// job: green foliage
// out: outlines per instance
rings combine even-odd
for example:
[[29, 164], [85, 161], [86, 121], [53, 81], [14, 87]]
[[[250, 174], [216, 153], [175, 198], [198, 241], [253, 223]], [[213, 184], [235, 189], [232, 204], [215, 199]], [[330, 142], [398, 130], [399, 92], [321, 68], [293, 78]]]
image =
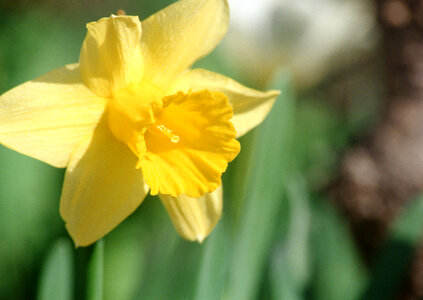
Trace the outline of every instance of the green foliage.
[[314, 299], [329, 300], [343, 299], [348, 300], [354, 300], [359, 296], [367, 276], [365, 268], [362, 263], [344, 222], [328, 204], [322, 203], [322, 199], [317, 199], [321, 202], [316, 202], [313, 211], [313, 220], [311, 244], [312, 259], [314, 263], [314, 272], [312, 273], [311, 288]]
[[37, 300], [69, 300], [73, 299], [73, 250], [69, 241], [64, 239], [59, 239], [52, 247], [43, 265], [38, 292]]
[[103, 298], [104, 264], [104, 240], [99, 240], [95, 245], [88, 265], [87, 288], [87, 300], [102, 300]]
[[370, 279], [367, 283], [367, 288], [360, 299], [367, 300], [377, 300], [388, 299], [400, 291], [403, 280], [407, 274], [408, 267], [410, 266], [416, 248], [419, 244], [422, 236], [423, 220], [422, 216], [423, 212], [423, 196], [419, 196], [411, 201], [394, 223], [388, 240], [385, 246], [372, 270]]
[[289, 147], [293, 128], [294, 100], [286, 76], [281, 76], [280, 83], [275, 84], [284, 91], [283, 96], [279, 97], [272, 111], [264, 122], [254, 133], [254, 147], [251, 158], [249, 177], [246, 182], [246, 198], [243, 204], [243, 212], [240, 222], [239, 229], [234, 239], [227, 289], [226, 299], [254, 299], [257, 293], [265, 264], [271, 245], [275, 227], [278, 221], [278, 212], [281, 206], [285, 182], [290, 162]]

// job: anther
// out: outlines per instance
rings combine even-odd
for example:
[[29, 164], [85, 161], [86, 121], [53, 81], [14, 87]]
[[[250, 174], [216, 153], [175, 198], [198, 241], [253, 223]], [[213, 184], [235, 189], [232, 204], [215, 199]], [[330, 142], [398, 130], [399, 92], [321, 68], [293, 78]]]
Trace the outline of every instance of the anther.
[[177, 135], [173, 134], [173, 132], [172, 130], [168, 128], [163, 125], [156, 125], [156, 129], [157, 128], [165, 135], [169, 138], [172, 143], [178, 143], [180, 141], [180, 137]]

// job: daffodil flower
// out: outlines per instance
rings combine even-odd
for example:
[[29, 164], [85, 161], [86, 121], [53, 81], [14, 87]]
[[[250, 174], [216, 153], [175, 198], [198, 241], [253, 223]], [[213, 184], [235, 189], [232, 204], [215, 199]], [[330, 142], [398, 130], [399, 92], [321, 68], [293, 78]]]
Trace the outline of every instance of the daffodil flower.
[[158, 12], [142, 22], [135, 16], [112, 16], [87, 25], [88, 32], [82, 46], [79, 63], [64, 66], [10, 90], [0, 97], [0, 144], [59, 168], [67, 167], [60, 204], [60, 213], [72, 238], [77, 246], [88, 245], [101, 238], [119, 224], [139, 206], [147, 194], [159, 195], [177, 230], [185, 239], [201, 241], [209, 234], [219, 219], [222, 209], [221, 175], [241, 150], [237, 138], [262, 122], [270, 110], [279, 92], [275, 91], [261, 92], [246, 87], [224, 76], [200, 69], [189, 69], [193, 63], [210, 52], [219, 42], [227, 30], [229, 13], [227, 0], [182, 0]]

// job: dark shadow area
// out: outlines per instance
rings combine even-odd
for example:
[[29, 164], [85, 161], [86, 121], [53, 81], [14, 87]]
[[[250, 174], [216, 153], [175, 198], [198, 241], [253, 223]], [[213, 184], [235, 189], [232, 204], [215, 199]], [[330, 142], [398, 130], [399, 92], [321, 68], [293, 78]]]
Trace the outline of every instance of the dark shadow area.
[[371, 278], [369, 281], [364, 293], [359, 299], [362, 300], [379, 300], [397, 299], [397, 296], [406, 278], [407, 273], [411, 266], [416, 248], [411, 243], [404, 240], [394, 239], [387, 243], [385, 250], [384, 250], [376, 261], [371, 273]]

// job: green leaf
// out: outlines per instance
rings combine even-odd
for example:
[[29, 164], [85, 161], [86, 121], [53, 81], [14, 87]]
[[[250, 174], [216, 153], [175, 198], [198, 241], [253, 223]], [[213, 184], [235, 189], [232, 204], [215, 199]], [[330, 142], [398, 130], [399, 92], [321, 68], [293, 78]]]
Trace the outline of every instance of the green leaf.
[[[142, 226], [144, 221], [139, 215], [140, 209], [131, 216], [124, 222], [104, 238], [108, 246], [105, 250], [104, 283], [104, 298], [112, 300], [116, 299], [123, 300], [131, 300], [140, 286], [143, 279], [143, 273], [145, 262], [146, 250], [145, 246], [148, 242], [144, 233], [144, 229], [148, 226]], [[151, 226], [147, 229], [151, 230]]]
[[229, 242], [227, 238], [224, 225], [225, 221], [223, 218], [218, 224], [211, 235], [206, 240], [203, 244], [202, 253], [197, 279], [195, 295], [194, 299], [198, 300], [209, 299], [221, 299], [222, 297], [228, 264], [228, 244]]
[[73, 298], [73, 272], [74, 274], [73, 265], [73, 249], [69, 240], [59, 239], [53, 246], [50, 251], [42, 268], [41, 278], [38, 291], [38, 300], [69, 300]]
[[247, 192], [240, 223], [239, 231], [236, 233], [231, 261], [226, 297], [228, 299], [251, 299], [256, 297], [272, 241], [283, 194], [284, 179], [290, 164], [290, 155], [288, 150], [291, 142], [294, 112], [294, 99], [287, 74], [282, 74], [277, 77], [277, 82], [272, 87], [282, 89], [282, 94], [276, 102], [270, 114], [260, 127], [255, 132], [255, 146], [252, 158], [251, 173], [247, 182]]
[[423, 231], [423, 196], [419, 196], [410, 203], [396, 220], [392, 226], [388, 241], [385, 246], [372, 271], [372, 276], [366, 289], [361, 298], [362, 299], [370, 299], [374, 300], [383, 299], [394, 299], [399, 291], [414, 257], [414, 253], [419, 244]]
[[103, 273], [104, 263], [104, 239], [97, 241], [96, 243], [88, 265], [87, 284], [87, 300], [103, 300], [103, 283], [104, 277]]
[[287, 234], [281, 236], [279, 244], [275, 249], [270, 266], [270, 279], [272, 283], [272, 290], [273, 294], [276, 299], [302, 299], [301, 296], [308, 282], [310, 273], [310, 259], [309, 246], [310, 224], [311, 220], [307, 188], [303, 179], [301, 176], [293, 176], [286, 184], [289, 219], [289, 223], [285, 225]]
[[314, 269], [312, 281], [312, 289], [313, 299], [324, 300], [352, 300], [357, 298], [361, 291], [367, 279], [367, 273], [352, 239], [348, 228], [344, 221], [326, 199], [314, 199], [312, 231], [312, 244], [311, 251], [314, 264]]

